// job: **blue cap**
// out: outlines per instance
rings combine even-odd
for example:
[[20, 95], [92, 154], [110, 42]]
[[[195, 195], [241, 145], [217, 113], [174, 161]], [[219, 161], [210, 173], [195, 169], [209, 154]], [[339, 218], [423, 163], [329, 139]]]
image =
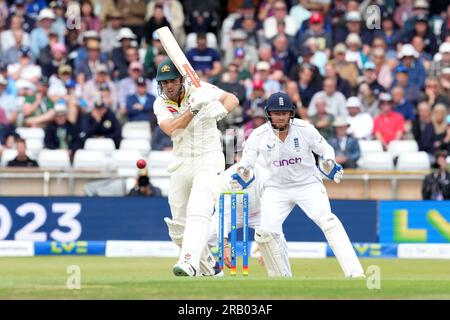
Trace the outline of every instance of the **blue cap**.
[[375, 65], [372, 61], [368, 61], [366, 62], [365, 62], [363, 67], [365, 71], [366, 70], [373, 70], [377, 67]]
[[65, 82], [65, 87], [68, 88], [74, 88], [76, 85], [76, 81], [74, 79], [70, 79]]
[[16, 5], [24, 5], [25, 4], [25, 0], [15, 0], [14, 3]]
[[398, 73], [408, 73], [408, 68], [407, 68], [401, 64], [397, 66], [395, 70], [396, 75]]
[[270, 112], [271, 111], [290, 111], [294, 112], [295, 108], [291, 101], [290, 97], [285, 93], [281, 92], [278, 92], [271, 95], [268, 100], [265, 109], [266, 113]]

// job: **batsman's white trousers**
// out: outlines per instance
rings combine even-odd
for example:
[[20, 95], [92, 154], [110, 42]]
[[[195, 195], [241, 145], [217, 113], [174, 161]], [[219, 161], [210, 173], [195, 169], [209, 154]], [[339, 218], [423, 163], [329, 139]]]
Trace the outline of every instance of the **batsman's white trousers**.
[[185, 225], [185, 229], [179, 262], [188, 262], [198, 271], [201, 252], [206, 247], [209, 234], [209, 226], [215, 203], [217, 202], [222, 184], [223, 175], [225, 164], [224, 156], [222, 152], [215, 152], [203, 157], [194, 158], [180, 159], [173, 165], [169, 166], [169, 171], [171, 172], [170, 187], [168, 198], [173, 220]]
[[332, 214], [329, 200], [326, 189], [321, 181], [316, 183], [298, 186], [290, 186], [276, 187], [270, 186], [265, 188], [261, 201], [261, 221], [260, 226], [264, 230], [278, 234], [283, 234], [282, 225], [296, 204], [306, 213], [308, 217], [314, 221], [318, 220]]

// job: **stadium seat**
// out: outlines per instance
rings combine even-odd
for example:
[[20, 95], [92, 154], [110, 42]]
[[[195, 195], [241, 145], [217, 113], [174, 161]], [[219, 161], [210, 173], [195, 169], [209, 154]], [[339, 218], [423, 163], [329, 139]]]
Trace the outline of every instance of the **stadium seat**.
[[112, 155], [110, 164], [110, 168], [114, 170], [121, 168], [136, 168], [136, 161], [141, 158], [141, 156], [139, 152], [135, 150], [115, 150]]
[[71, 167], [69, 155], [67, 151], [59, 149], [60, 150], [54, 150], [44, 149], [40, 151], [37, 162], [41, 168], [57, 169], [67, 169]]
[[108, 167], [108, 159], [105, 154], [101, 151], [91, 150], [85, 150], [81, 149], [76, 151], [74, 158], [73, 165], [74, 169], [95, 169], [102, 170]]
[[120, 150], [135, 150], [139, 152], [140, 152], [143, 157], [147, 157], [150, 150], [151, 149], [150, 140], [142, 139], [123, 139], [120, 144]]
[[85, 141], [84, 148], [86, 150], [101, 151], [107, 155], [111, 155], [112, 153], [116, 148], [113, 140], [109, 138], [89, 138]]
[[391, 154], [387, 152], [376, 152], [372, 153], [368, 153], [362, 156], [358, 161], [358, 166], [360, 169], [375, 170], [394, 170], [394, 165], [393, 160]]
[[26, 140], [31, 139], [39, 139], [43, 140], [45, 136], [45, 132], [44, 129], [40, 128], [32, 128], [20, 127], [16, 129], [16, 133], [19, 134], [20, 137]]
[[403, 153], [399, 155], [397, 163], [397, 170], [426, 170], [430, 169], [430, 162], [429, 157], [427, 153], [423, 151], [419, 152]]
[[170, 177], [170, 173], [168, 172], [166, 168], [155, 168], [153, 167], [148, 170], [149, 174], [150, 177], [161, 178], [165, 178]]
[[122, 178], [131, 178], [135, 180], [138, 176], [139, 174], [139, 169], [136, 167], [133, 168], [129, 167], [123, 167], [117, 169], [117, 175]]
[[150, 182], [152, 185], [157, 187], [160, 188], [163, 196], [168, 196], [170, 181], [170, 179], [168, 178], [152, 178], [151, 177]]
[[30, 153], [32, 156], [32, 158], [36, 158], [41, 150], [44, 148], [44, 143], [43, 139], [39, 139], [29, 138], [30, 139], [26, 139], [26, 142], [27, 150], [31, 152]]
[[173, 153], [170, 151], [164, 151], [152, 150], [150, 153], [148, 160], [148, 165], [150, 168], [150, 172], [154, 168], [161, 168], [166, 169], [169, 164], [173, 161]]
[[388, 147], [387, 151], [391, 154], [393, 158], [395, 158], [402, 154], [414, 152], [418, 152], [418, 145], [416, 141], [414, 140], [393, 140], [388, 146]]
[[[190, 33], [187, 35], [185, 49], [186, 52], [191, 49], [197, 47], [197, 33]], [[207, 46], [208, 48], [212, 48], [218, 50], [218, 45], [217, 38], [214, 33], [208, 32], [206, 35]]]
[[381, 141], [377, 140], [360, 140], [358, 141], [360, 149], [360, 153], [363, 155], [369, 153], [379, 152], [383, 152], [383, 147]]
[[125, 139], [140, 139], [151, 140], [151, 130], [150, 123], [147, 121], [138, 121], [136, 122], [129, 122], [125, 123], [122, 129], [122, 138]]

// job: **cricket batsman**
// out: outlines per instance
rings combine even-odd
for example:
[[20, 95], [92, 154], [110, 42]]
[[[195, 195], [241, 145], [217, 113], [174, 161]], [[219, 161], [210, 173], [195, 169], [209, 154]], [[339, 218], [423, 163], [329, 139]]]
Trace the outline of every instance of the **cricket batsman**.
[[[322, 230], [346, 277], [364, 277], [364, 272], [343, 226], [337, 216], [332, 213], [326, 189], [322, 181], [322, 174], [337, 183], [341, 180], [343, 173], [342, 167], [335, 162], [335, 154], [333, 149], [312, 125], [303, 120], [294, 119], [295, 109], [288, 95], [284, 93], [279, 92], [271, 95], [268, 100], [265, 108], [267, 123], [253, 130], [245, 144], [243, 155], [237, 167], [237, 172], [232, 177], [234, 183], [240, 183], [244, 187], [252, 178], [255, 165], [258, 155], [263, 157], [262, 165], [269, 172], [264, 184], [264, 190], [261, 200], [261, 218], [260, 227], [255, 230], [255, 240], [264, 259], [265, 266], [269, 276], [292, 276], [282, 228], [283, 223], [296, 204], [319, 226]], [[313, 152], [320, 157], [318, 169], [315, 163]]]
[[217, 122], [238, 106], [239, 102], [235, 96], [203, 81], [200, 88], [192, 88], [187, 84], [170, 59], [166, 59], [158, 66], [156, 78], [158, 85], [159, 95], [154, 104], [154, 111], [160, 127], [173, 140], [173, 148], [174, 160], [168, 167], [170, 174], [170, 188], [168, 199], [171, 210], [172, 219], [164, 218], [169, 230], [169, 236], [181, 249], [179, 260], [173, 267], [173, 273], [177, 276], [191, 276], [214, 275], [214, 268], [215, 261], [207, 247], [210, 220], [219, 195], [225, 163]]

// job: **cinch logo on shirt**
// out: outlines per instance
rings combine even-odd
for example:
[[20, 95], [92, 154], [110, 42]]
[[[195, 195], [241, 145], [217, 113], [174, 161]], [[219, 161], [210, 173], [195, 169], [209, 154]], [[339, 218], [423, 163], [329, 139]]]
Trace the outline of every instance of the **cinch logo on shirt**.
[[280, 167], [287, 166], [293, 164], [301, 163], [301, 159], [302, 160], [300, 157], [296, 157], [296, 158], [285, 159], [281, 160], [277, 160], [273, 161], [273, 165], [276, 167]]

